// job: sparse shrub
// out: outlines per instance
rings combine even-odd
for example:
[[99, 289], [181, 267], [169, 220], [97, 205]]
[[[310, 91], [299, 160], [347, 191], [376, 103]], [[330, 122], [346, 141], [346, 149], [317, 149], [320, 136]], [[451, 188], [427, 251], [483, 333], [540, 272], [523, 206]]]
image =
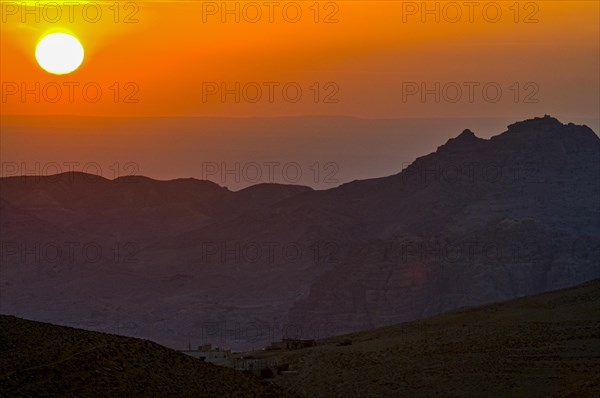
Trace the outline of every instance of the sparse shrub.
[[284, 371], [288, 371], [289, 369], [289, 364], [282, 364], [277, 366], [277, 373], [280, 374]]
[[273, 378], [274, 376], [273, 372], [271, 368], [266, 367], [260, 370], [260, 377], [263, 379]]

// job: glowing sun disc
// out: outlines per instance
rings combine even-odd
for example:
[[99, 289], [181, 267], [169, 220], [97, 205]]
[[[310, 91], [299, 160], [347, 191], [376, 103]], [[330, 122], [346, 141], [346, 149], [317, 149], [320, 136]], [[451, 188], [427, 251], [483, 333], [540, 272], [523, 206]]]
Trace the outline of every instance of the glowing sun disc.
[[84, 50], [82, 45], [74, 36], [64, 33], [55, 33], [44, 36], [37, 45], [35, 54], [38, 64], [45, 70], [50, 73], [59, 75], [73, 72], [80, 66], [84, 58]]

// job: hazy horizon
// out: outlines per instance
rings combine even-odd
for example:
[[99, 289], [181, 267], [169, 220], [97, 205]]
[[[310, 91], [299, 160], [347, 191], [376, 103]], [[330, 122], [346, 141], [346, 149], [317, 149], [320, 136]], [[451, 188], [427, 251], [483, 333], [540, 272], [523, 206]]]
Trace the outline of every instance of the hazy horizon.
[[[329, 189], [357, 179], [377, 178], [398, 173], [417, 158], [432, 152], [446, 140], [456, 137], [465, 129], [470, 129], [480, 138], [488, 139], [505, 131], [508, 125], [520, 121], [507, 118], [416, 118], [372, 119], [349, 116], [307, 116], [236, 118], [208, 117], [103, 117], [87, 116], [67, 117], [58, 115], [20, 116], [1, 117], [3, 127], [0, 136], [1, 177], [28, 174], [48, 175], [69, 171], [84, 171], [110, 179], [131, 175], [145, 176], [157, 180], [192, 178], [211, 181], [235, 191], [261, 183], [297, 184], [319, 189]], [[566, 120], [558, 118], [563, 123], [586, 124], [598, 135], [597, 120]], [[131, 152], [125, 148], [137, 148]]]

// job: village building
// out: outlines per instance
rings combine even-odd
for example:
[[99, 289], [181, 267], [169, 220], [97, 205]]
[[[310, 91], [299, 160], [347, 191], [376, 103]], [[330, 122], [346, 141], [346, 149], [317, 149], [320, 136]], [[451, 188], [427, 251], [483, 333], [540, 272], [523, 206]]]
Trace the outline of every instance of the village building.
[[294, 350], [312, 347], [316, 345], [316, 340], [288, 339], [282, 339], [282, 341], [274, 342], [265, 349], [268, 350]]
[[222, 350], [218, 348], [213, 349], [211, 344], [200, 345], [197, 350], [187, 349], [189, 350], [179, 351], [184, 354], [216, 365], [232, 367], [231, 350]]

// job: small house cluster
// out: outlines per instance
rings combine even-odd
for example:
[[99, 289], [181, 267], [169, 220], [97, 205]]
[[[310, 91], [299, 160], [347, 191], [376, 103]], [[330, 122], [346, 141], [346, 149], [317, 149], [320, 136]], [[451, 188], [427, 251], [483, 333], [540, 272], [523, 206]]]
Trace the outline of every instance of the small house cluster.
[[222, 350], [219, 348], [215, 348], [213, 349], [211, 344], [207, 344], [199, 346], [197, 350], [193, 350], [189, 349], [181, 352], [187, 355], [216, 365], [223, 366], [232, 366], [231, 355], [231, 350]]
[[316, 345], [316, 340], [288, 339], [284, 339], [279, 342], [274, 342], [269, 346], [265, 349], [270, 351], [275, 350], [294, 350], [312, 347]]
[[[189, 356], [220, 366], [229, 367], [239, 371], [252, 373], [262, 378], [270, 378], [276, 375], [290, 375], [298, 373], [289, 369], [289, 364], [277, 364], [277, 360], [259, 352], [255, 353], [232, 353], [231, 350], [225, 350], [218, 348], [213, 348], [211, 344], [205, 344], [197, 347], [196, 350], [189, 349], [181, 352]], [[269, 346], [265, 348], [265, 351], [271, 351], [278, 350], [285, 351], [296, 350], [316, 346], [316, 340], [288, 339], [284, 339], [278, 342], [274, 342]]]
[[244, 356], [233, 359], [233, 368], [237, 370], [248, 371], [256, 373], [262, 369], [276, 367], [277, 365], [276, 361], [272, 359], [265, 359], [257, 358], [253, 356]]

